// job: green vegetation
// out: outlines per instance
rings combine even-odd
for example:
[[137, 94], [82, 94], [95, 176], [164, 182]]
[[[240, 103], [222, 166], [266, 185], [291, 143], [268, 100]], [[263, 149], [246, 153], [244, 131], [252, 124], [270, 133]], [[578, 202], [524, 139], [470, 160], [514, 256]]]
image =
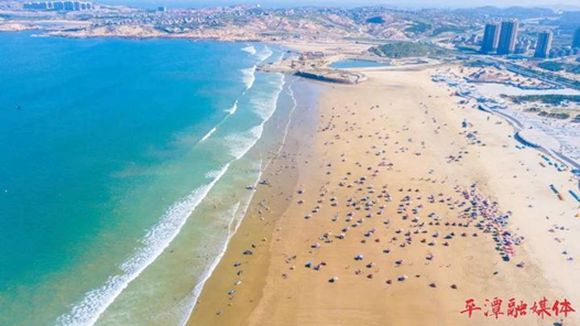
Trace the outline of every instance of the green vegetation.
[[555, 112], [550, 113], [545, 111], [543, 111], [538, 114], [538, 115], [544, 117], [554, 118], [559, 119], [568, 119], [570, 118], [570, 114], [568, 113], [553, 113]]
[[414, 22], [412, 26], [408, 27], [404, 30], [405, 32], [418, 34], [423, 33], [427, 31], [431, 28], [431, 25], [426, 23], [420, 22]]
[[371, 48], [369, 51], [381, 57], [396, 58], [418, 57], [429, 56], [439, 56], [452, 54], [452, 51], [435, 45], [430, 43], [420, 42], [414, 42], [396, 41], [398, 42], [389, 43]]
[[512, 63], [507, 61], [503, 63], [503, 64], [507, 70], [511, 71], [524, 76], [534, 78], [542, 79], [549, 82], [554, 83], [560, 84], [564, 86], [578, 90], [580, 90], [580, 80], [573, 79], [569, 78], [549, 72], [529, 68], [525, 66]]
[[539, 67], [546, 70], [553, 71], [559, 71], [563, 70], [563, 65], [562, 63], [554, 62], [541, 62], [543, 63], [539, 63], [538, 66]]
[[533, 95], [511, 96], [508, 97], [515, 103], [534, 102], [540, 102], [545, 104], [558, 105], [563, 102], [567, 101], [575, 103], [580, 103], [580, 95], [564, 95], [547, 94], [543, 95]]
[[461, 33], [465, 31], [466, 29], [467, 28], [451, 25], [445, 25], [443, 26], [437, 27], [437, 28], [433, 30], [432, 35], [435, 36], [439, 35], [440, 34], [448, 32], [457, 33]]
[[483, 67], [488, 67], [493, 66], [488, 62], [480, 60], [472, 60], [467, 62], [466, 63], [465, 61], [464, 66], [469, 67], [474, 67], [478, 68]]
[[559, 62], [555, 62], [547, 61], [548, 62], [543, 62], [538, 64], [538, 68], [539, 67], [545, 70], [554, 71], [556, 72], [564, 70], [564, 71], [576, 74], [580, 74], [580, 65], [576, 64], [571, 64]]

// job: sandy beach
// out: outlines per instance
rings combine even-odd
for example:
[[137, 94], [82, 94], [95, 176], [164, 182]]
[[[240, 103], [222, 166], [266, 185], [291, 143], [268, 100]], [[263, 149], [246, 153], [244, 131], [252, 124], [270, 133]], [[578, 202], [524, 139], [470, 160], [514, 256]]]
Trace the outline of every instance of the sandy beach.
[[[365, 69], [367, 81], [357, 85], [334, 85], [303, 81], [296, 84], [298, 105], [287, 140], [280, 154], [263, 174], [269, 183], [259, 187], [246, 217], [230, 244], [224, 257], [206, 284], [189, 320], [188, 325], [474, 325], [578, 325], [580, 314], [537, 316], [528, 308], [545, 297], [551, 306], [555, 300], [567, 299], [576, 310], [580, 305], [580, 268], [578, 260], [580, 221], [577, 202], [566, 193], [578, 187], [570, 171], [560, 172], [545, 164], [535, 149], [516, 147], [513, 128], [500, 117], [459, 105], [451, 89], [430, 80], [437, 67], [408, 69]], [[527, 315], [514, 317], [508, 313], [508, 301], [528, 303]], [[468, 298], [481, 308], [470, 317], [464, 312]], [[502, 316], [493, 314], [493, 300], [502, 300]], [[551, 191], [551, 184], [563, 194], [562, 201]], [[317, 96], [317, 106], [300, 98]]]

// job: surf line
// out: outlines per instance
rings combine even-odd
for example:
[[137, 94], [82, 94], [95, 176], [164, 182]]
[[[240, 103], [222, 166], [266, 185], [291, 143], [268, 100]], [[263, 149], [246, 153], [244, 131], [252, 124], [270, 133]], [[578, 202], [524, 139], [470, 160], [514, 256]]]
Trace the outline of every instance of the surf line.
[[[120, 265], [121, 273], [109, 277], [102, 286], [92, 289], [85, 293], [82, 299], [73, 306], [70, 312], [60, 315], [55, 322], [59, 325], [75, 326], [86, 325], [94, 325], [101, 316], [126, 288], [148, 267], [159, 257], [178, 235], [188, 219], [198, 206], [204, 200], [215, 185], [227, 172], [231, 164], [245, 155], [246, 151], [242, 155], [225, 164], [221, 169], [215, 171], [216, 175], [208, 184], [198, 187], [187, 196], [171, 205], [156, 224], [148, 231], [142, 240], [143, 246], [135, 251], [131, 257]], [[234, 113], [236, 108], [232, 107], [230, 115]], [[253, 142], [248, 150], [255, 146]]]
[[[240, 207], [240, 202], [234, 205], [236, 208], [228, 227], [228, 233], [219, 254], [206, 269], [202, 275], [201, 280], [197, 283], [192, 292], [191, 295], [187, 301], [187, 309], [181, 317], [179, 325], [181, 326], [185, 326], [195, 307], [208, 279], [212, 276], [219, 263], [227, 251], [231, 240], [237, 232], [247, 213], [247, 211], [254, 197], [256, 190], [265, 168], [262, 168], [262, 160], [260, 160], [258, 164], [259, 169], [257, 178], [254, 183], [252, 193], [248, 199], [244, 204], [244, 208]], [[236, 217], [241, 210], [240, 216], [236, 221]]]
[[[202, 275], [201, 279], [195, 286], [186, 304], [187, 312], [182, 315], [179, 325], [185, 326], [194, 309], [207, 281], [212, 275], [228, 248], [231, 240], [236, 233], [244, 219], [255, 194], [258, 185], [262, 177], [263, 172], [271, 165], [275, 158], [279, 156], [286, 142], [292, 120], [297, 107], [297, 101], [294, 92], [292, 88], [296, 79], [292, 79], [287, 85], [287, 93], [291, 99], [292, 103], [292, 107], [288, 116], [288, 121], [284, 129], [284, 134], [276, 156], [272, 158], [263, 166], [263, 159], [261, 158], [258, 165], [259, 172], [257, 178], [252, 187], [252, 194], [242, 210], [241, 218], [236, 221], [235, 216], [240, 208], [240, 202], [237, 203], [236, 211], [228, 227], [228, 235], [219, 254], [206, 269]], [[256, 144], [254, 143], [242, 154], [236, 157], [242, 157]], [[283, 85], [287, 82], [283, 77]], [[232, 229], [232, 223], [235, 223], [234, 227]], [[268, 119], [264, 123], [270, 120]], [[278, 93], [278, 98], [280, 93]]]
[[238, 107], [239, 99], [241, 98], [248, 92], [250, 88], [246, 88], [234, 102], [230, 109], [226, 111], [227, 113], [218, 124], [217, 124], [208, 132], [202, 137], [198, 143], [202, 143], [206, 141], [220, 126], [228, 120], [228, 118], [232, 116], [237, 111]]
[[[257, 63], [251, 67], [240, 70], [244, 76], [245, 89], [234, 102], [231, 108], [227, 110], [228, 114], [217, 124], [202, 137], [198, 143], [202, 143], [206, 141], [225, 121], [237, 111], [238, 107], [239, 99], [243, 97], [253, 88], [256, 79], [256, 75]], [[258, 63], [262, 63], [274, 54], [266, 45], [264, 50], [266, 53], [265, 55], [259, 56], [260, 62]], [[258, 56], [255, 49], [252, 45], [251, 47], [254, 51], [245, 50], [251, 48], [249, 47], [244, 48], [241, 50], [251, 54], [255, 56]]]
[[184, 198], [174, 203], [163, 215], [157, 224], [150, 229], [142, 240], [142, 247], [136, 250], [130, 258], [120, 265], [121, 273], [110, 276], [102, 286], [91, 290], [86, 293], [81, 301], [74, 305], [70, 312], [62, 315], [57, 320], [57, 325], [93, 325], [107, 309], [127, 287], [134, 280], [163, 253], [180, 232], [189, 217], [228, 170], [233, 161], [226, 164], [220, 169], [216, 170], [216, 174], [209, 183], [197, 188]]
[[[271, 165], [275, 158], [279, 156], [286, 142], [292, 120], [297, 107], [297, 101], [294, 92], [292, 88], [296, 80], [292, 79], [287, 85], [287, 93], [291, 99], [292, 103], [292, 107], [288, 116], [288, 121], [284, 129], [284, 134], [276, 156], [272, 158], [263, 166], [263, 159], [261, 158], [258, 165], [259, 170], [258, 177], [254, 183], [252, 189], [252, 194], [242, 210], [241, 218], [235, 221], [235, 216], [240, 207], [240, 202], [237, 203], [237, 208], [233, 218], [228, 227], [228, 235], [219, 254], [206, 269], [202, 275], [201, 279], [194, 288], [191, 295], [187, 301], [187, 313], [182, 314], [179, 326], [185, 326], [194, 309], [207, 281], [213, 274], [219, 263], [222, 259], [229, 246], [231, 240], [236, 233], [244, 219], [255, 194], [258, 185], [262, 177], [263, 172]], [[283, 84], [286, 84], [286, 79], [283, 77]], [[248, 152], [246, 151], [239, 157], [242, 157]], [[232, 223], [235, 223], [235, 227], [232, 229]], [[277, 98], [279, 98], [280, 93], [279, 91]], [[270, 119], [268, 118], [264, 123]], [[250, 148], [254, 146], [253, 144]]]

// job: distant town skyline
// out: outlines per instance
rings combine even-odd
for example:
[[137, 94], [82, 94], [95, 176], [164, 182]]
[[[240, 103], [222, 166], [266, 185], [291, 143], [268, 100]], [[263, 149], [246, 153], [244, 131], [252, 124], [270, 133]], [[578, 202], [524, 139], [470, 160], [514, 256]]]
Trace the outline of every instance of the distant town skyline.
[[203, 0], [103, 0], [102, 3], [140, 6], [163, 5], [171, 7], [196, 7], [217, 6], [241, 4], [260, 4], [264, 6], [273, 7], [278, 6], [283, 7], [314, 5], [315, 6], [345, 6], [352, 7], [370, 5], [383, 5], [392, 7], [413, 8], [462, 8], [488, 6], [508, 7], [515, 6], [530, 6], [537, 7], [572, 6], [580, 9], [580, 6], [577, 0], [516, 0], [512, 1], [500, 0], [448, 0], [443, 2], [427, 0], [329, 0], [305, 1], [307, 0]]

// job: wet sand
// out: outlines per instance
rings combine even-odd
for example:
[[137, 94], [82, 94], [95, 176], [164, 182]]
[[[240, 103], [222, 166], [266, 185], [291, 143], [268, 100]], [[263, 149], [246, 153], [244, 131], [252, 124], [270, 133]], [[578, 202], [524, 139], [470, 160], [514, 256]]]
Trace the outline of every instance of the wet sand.
[[[212, 277], [208, 280], [188, 323], [192, 325], [521, 325], [552, 325], [563, 317], [541, 319], [531, 314], [516, 319], [502, 315], [497, 320], [476, 311], [471, 319], [459, 312], [465, 308], [465, 300], [472, 297], [484, 311], [485, 299], [503, 298], [503, 313], [510, 298], [526, 301], [529, 305], [545, 296], [551, 301], [566, 298], [580, 308], [580, 268], [577, 263], [580, 244], [580, 222], [577, 203], [570, 196], [560, 200], [548, 187], [553, 183], [562, 193], [578, 188], [570, 173], [540, 165], [542, 159], [534, 149], [517, 149], [511, 126], [499, 118], [473, 109], [462, 108], [449, 89], [430, 80], [434, 70], [430, 69], [398, 71], [364, 70], [370, 80], [360, 85], [324, 85], [316, 106], [300, 101], [286, 144], [281, 153], [264, 174], [270, 184], [258, 189], [249, 212]], [[578, 324], [578, 314], [574, 313], [564, 320], [565, 325]]]

